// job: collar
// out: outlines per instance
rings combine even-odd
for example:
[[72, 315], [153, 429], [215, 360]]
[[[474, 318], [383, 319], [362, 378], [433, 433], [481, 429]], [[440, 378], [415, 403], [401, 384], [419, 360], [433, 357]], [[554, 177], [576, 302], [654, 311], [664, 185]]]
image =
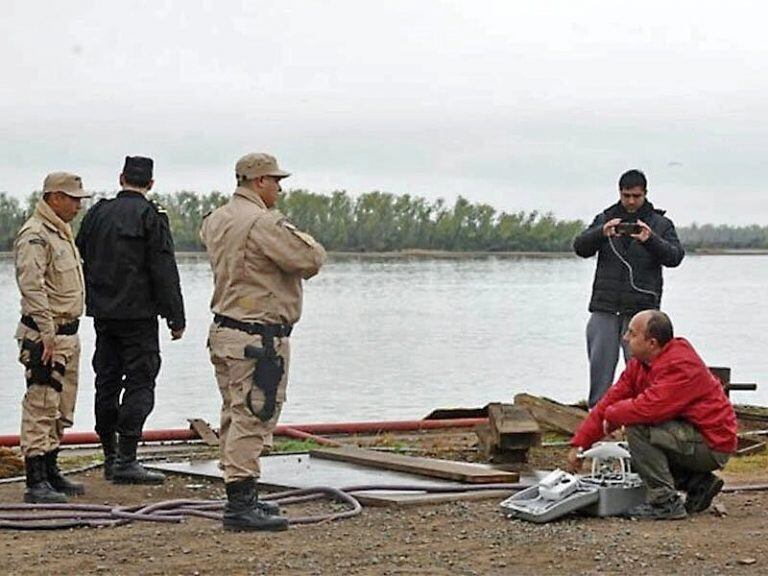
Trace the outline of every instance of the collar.
[[264, 202], [260, 196], [254, 191], [249, 188], [241, 186], [238, 186], [235, 191], [233, 195], [242, 197], [251, 202], [252, 202], [264, 210], [268, 210]]
[[52, 208], [41, 198], [38, 202], [35, 208], [35, 215], [48, 227], [58, 232], [66, 238], [71, 240], [73, 236], [71, 226], [56, 215]]
[[124, 193], [128, 193], [134, 195], [138, 195], [142, 197], [146, 198], [146, 190], [130, 187], [123, 187], [123, 189], [117, 194], [118, 196], [125, 195]]

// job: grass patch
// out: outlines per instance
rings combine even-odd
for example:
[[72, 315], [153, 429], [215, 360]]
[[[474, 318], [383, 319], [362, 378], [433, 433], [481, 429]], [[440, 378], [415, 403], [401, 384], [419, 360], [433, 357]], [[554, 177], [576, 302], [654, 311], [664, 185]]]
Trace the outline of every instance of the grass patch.
[[741, 457], [732, 457], [728, 462], [724, 470], [726, 473], [741, 474], [745, 474], [757, 472], [761, 472], [765, 473], [768, 468], [768, 451]]
[[313, 440], [303, 440], [293, 439], [281, 440], [275, 439], [272, 453], [283, 453], [306, 452], [322, 447], [318, 443]]

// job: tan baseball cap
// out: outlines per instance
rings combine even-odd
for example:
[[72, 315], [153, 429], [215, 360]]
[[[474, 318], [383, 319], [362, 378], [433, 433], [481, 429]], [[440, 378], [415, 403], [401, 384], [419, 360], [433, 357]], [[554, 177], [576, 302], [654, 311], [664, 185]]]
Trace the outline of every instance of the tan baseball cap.
[[289, 177], [291, 173], [280, 170], [275, 157], [265, 153], [251, 153], [242, 157], [237, 161], [235, 169], [237, 177], [244, 177], [248, 179], [252, 179], [264, 176], [271, 176], [280, 178]]
[[43, 193], [56, 192], [61, 192], [73, 198], [84, 198], [91, 197], [91, 194], [83, 189], [82, 179], [78, 176], [74, 174], [66, 172], [54, 172], [47, 175], [44, 181], [43, 188]]

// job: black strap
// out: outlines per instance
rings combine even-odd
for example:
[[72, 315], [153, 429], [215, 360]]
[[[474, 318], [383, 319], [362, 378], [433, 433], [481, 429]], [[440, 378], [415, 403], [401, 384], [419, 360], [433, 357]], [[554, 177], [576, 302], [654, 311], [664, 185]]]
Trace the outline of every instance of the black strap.
[[[77, 334], [79, 327], [79, 319], [75, 319], [71, 323], [63, 324], [57, 328], [56, 333], [58, 335], [73, 335]], [[35, 331], [40, 332], [38, 325], [31, 316], [23, 315], [20, 320], [22, 324]]]
[[244, 322], [225, 316], [218, 314], [214, 314], [214, 321], [217, 325], [245, 332], [251, 335], [264, 335], [276, 337], [289, 337], [294, 326], [287, 324], [265, 324]]

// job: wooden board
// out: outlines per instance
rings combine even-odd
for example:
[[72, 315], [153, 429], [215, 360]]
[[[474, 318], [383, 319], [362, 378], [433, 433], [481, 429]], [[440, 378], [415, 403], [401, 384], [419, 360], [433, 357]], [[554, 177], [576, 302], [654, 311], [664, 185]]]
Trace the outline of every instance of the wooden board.
[[535, 419], [542, 425], [570, 434], [574, 434], [588, 414], [586, 411], [557, 403], [551, 400], [522, 393], [515, 396], [514, 400], [516, 405], [523, 406], [527, 408]]
[[404, 472], [426, 476], [449, 479], [467, 483], [515, 483], [519, 481], [519, 474], [495, 469], [490, 466], [452, 461], [378, 452], [362, 449], [350, 447], [346, 448], [323, 448], [310, 451], [312, 457], [348, 462], [373, 467]]
[[489, 428], [493, 438], [493, 442], [502, 450], [518, 450], [540, 445], [541, 441], [540, 426], [525, 407], [507, 404], [493, 403], [488, 405]]
[[219, 440], [216, 434], [205, 420], [197, 418], [187, 419], [190, 424], [190, 428], [198, 434], [205, 444], [212, 446], [219, 446]]

